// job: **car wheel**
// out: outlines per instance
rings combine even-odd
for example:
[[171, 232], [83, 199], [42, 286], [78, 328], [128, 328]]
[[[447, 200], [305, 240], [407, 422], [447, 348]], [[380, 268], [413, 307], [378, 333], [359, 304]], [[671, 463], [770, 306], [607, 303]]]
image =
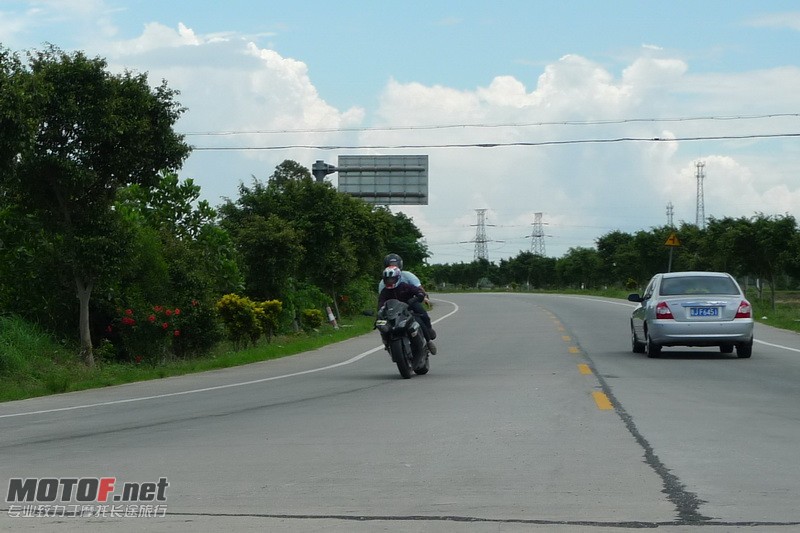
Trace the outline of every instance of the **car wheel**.
[[631, 321], [631, 337], [632, 351], [635, 353], [645, 353], [645, 349], [646, 347], [645, 343], [638, 341], [636, 336], [634, 327]]
[[753, 341], [752, 340], [746, 343], [736, 344], [737, 358], [750, 358], [752, 354]]
[[729, 354], [733, 352], [734, 346], [735, 345], [729, 344], [724, 344], [719, 347], [721, 353], [725, 354]]
[[656, 343], [652, 340], [647, 332], [645, 332], [646, 338], [646, 345], [645, 350], [648, 357], [652, 358], [656, 358], [660, 356], [662, 347]]

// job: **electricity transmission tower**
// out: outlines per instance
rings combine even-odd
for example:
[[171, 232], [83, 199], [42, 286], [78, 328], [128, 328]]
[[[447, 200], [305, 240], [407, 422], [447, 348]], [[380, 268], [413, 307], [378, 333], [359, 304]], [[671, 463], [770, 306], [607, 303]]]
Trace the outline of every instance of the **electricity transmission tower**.
[[673, 219], [674, 208], [672, 202], [668, 202], [666, 209], [667, 219], [667, 223], [669, 227], [674, 228]]
[[705, 163], [703, 162], [697, 162], [696, 165], [697, 193], [696, 208], [696, 226], [701, 229], [705, 229], [704, 198], [703, 185], [703, 181], [705, 177], [704, 169]]
[[535, 220], [533, 224], [533, 230], [531, 236], [531, 246], [530, 251], [535, 255], [545, 257], [545, 243], [544, 239], [545, 235], [543, 230], [542, 213], [535, 213]]
[[483, 259], [489, 260], [488, 259], [487, 241], [488, 241], [486, 233], [485, 216], [486, 209], [476, 209], [477, 216], [476, 233], [474, 240], [475, 244], [474, 260]]

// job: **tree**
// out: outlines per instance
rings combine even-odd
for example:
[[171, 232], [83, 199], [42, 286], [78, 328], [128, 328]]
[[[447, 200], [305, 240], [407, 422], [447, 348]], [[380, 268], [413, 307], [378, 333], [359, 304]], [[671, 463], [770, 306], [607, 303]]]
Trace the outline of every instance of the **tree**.
[[655, 273], [662, 272], [666, 272], [669, 264], [669, 251], [665, 243], [669, 236], [673, 232], [673, 228], [667, 226], [659, 228], [653, 228], [649, 231], [640, 230], [635, 233], [632, 245], [635, 252], [638, 257], [638, 265], [639, 271], [633, 278], [639, 281], [648, 281]]
[[243, 220], [241, 226], [237, 228], [236, 240], [238, 244], [240, 254], [248, 268], [246, 288], [248, 294], [259, 301], [284, 298], [297, 269], [303, 250], [299, 236], [290, 223], [275, 215], [264, 216], [253, 214]]
[[797, 229], [796, 220], [791, 215], [779, 216], [767, 216], [763, 214], [759, 214], [750, 219], [740, 219], [738, 224], [733, 246], [736, 254], [741, 260], [747, 273], [763, 279], [769, 283], [772, 309], [775, 310], [775, 289], [777, 277], [787, 271], [789, 263], [793, 257], [792, 248], [796, 241]]
[[531, 288], [541, 289], [554, 283], [555, 279], [555, 269], [556, 259], [541, 256], [528, 251], [522, 251], [515, 257], [511, 258], [505, 263], [501, 262], [501, 270], [505, 266], [508, 280], [517, 284], [523, 285], [527, 288]]
[[74, 299], [74, 283], [66, 276], [58, 254], [57, 246], [42, 229], [40, 222], [16, 205], [8, 204], [0, 207], [0, 313], [11, 312], [39, 325], [46, 330], [72, 336], [77, 326], [77, 303]]
[[246, 286], [251, 297], [281, 297], [289, 299], [292, 286], [299, 291], [311, 286], [317, 287], [336, 303], [336, 294], [354, 283], [377, 284], [383, 256], [390, 252], [402, 253], [407, 266], [427, 258], [427, 250], [417, 242], [422, 234], [405, 215], [393, 215], [386, 209], [374, 207], [357, 198], [338, 192], [330, 183], [314, 181], [308, 170], [293, 161], [287, 160], [280, 164], [266, 184], [254, 178], [252, 186], [240, 185], [237, 201], [228, 200], [220, 209], [223, 227], [229, 231], [236, 243], [246, 268]]
[[[144, 226], [138, 234], [146, 236], [148, 230], [156, 233], [161, 244], [160, 254], [166, 262], [169, 273], [168, 277], [161, 276], [162, 281], [168, 281], [168, 289], [160, 291], [160, 303], [171, 301], [177, 303], [194, 300], [216, 301], [221, 295], [236, 291], [242, 284], [233, 242], [228, 233], [216, 224], [217, 212], [204, 200], [200, 200], [200, 187], [191, 179], [179, 180], [176, 173], [166, 172], [161, 174], [157, 187], [145, 188], [135, 184], [120, 190], [114, 210], [122, 213], [130, 226]], [[148, 280], [145, 284], [154, 286], [159, 283]]]
[[430, 255], [426, 245], [420, 240], [424, 237], [412, 220], [406, 215], [400, 212], [392, 215], [389, 211], [391, 218], [390, 226], [388, 230], [386, 246], [386, 253], [395, 253], [401, 256], [403, 259], [405, 267], [411, 269], [421, 265]]
[[634, 236], [620, 231], [613, 231], [597, 239], [596, 244], [598, 255], [602, 263], [603, 272], [603, 281], [612, 284], [618, 284], [626, 286], [631, 279], [640, 284], [643, 280], [636, 279], [640, 275], [639, 268], [639, 257], [634, 248]]
[[[17, 156], [25, 147], [27, 133], [30, 128], [29, 118], [30, 102], [31, 95], [26, 92], [23, 82], [24, 68], [18, 56], [0, 46], [0, 176], [9, 176], [13, 171]], [[12, 191], [4, 187], [0, 191], [0, 201], [7, 202]]]
[[582, 289], [596, 288], [600, 282], [602, 261], [597, 251], [592, 248], [579, 247], [575, 248], [570, 248], [567, 253], [557, 264], [557, 270], [563, 282], [569, 285], [576, 286]]
[[50, 45], [46, 50], [29, 53], [27, 68], [9, 54], [3, 55], [3, 85], [22, 87], [30, 101], [0, 96], [0, 117], [18, 116], [21, 108], [23, 128], [14, 129], [21, 138], [9, 151], [8, 132], [0, 133], [3, 163], [11, 169], [0, 174], [0, 189], [21, 203], [26, 211], [36, 217], [52, 242], [59, 244], [64, 267], [71, 274], [79, 303], [79, 326], [82, 357], [88, 366], [94, 363], [89, 322], [89, 302], [97, 280], [119, 268], [122, 257], [119, 236], [122, 220], [112, 207], [120, 188], [134, 184], [147, 188], [158, 185], [159, 171], [178, 169], [191, 150], [182, 137], [173, 131], [173, 126], [184, 110], [174, 99], [177, 94], [164, 83], [151, 90], [145, 74], [110, 75], [104, 59], [86, 57], [82, 52], [66, 53]]
[[727, 217], [720, 219], [711, 217], [705, 230], [703, 252], [706, 259], [705, 265], [711, 270], [728, 272], [735, 276], [747, 275], [742, 258], [737, 254], [735, 249], [737, 236], [740, 232], [739, 227], [742, 221]]
[[275, 186], [282, 187], [291, 180], [312, 180], [312, 176], [310, 171], [295, 161], [291, 160], [286, 160], [277, 166], [275, 170], [269, 179]]
[[679, 228], [675, 232], [681, 245], [673, 248], [673, 258], [672, 271], [686, 271], [697, 270], [702, 271], [714, 269], [711, 265], [714, 258], [707, 254], [708, 238], [708, 230], [699, 228], [696, 224], [683, 222]]
[[128, 207], [138, 212], [155, 229], [161, 230], [181, 240], [189, 240], [197, 238], [203, 227], [213, 223], [217, 217], [217, 213], [206, 200], [200, 200], [200, 187], [190, 178], [181, 181], [175, 172], [163, 172], [158, 177], [158, 183], [152, 187], [143, 187], [136, 183], [119, 191], [118, 202], [120, 207]]

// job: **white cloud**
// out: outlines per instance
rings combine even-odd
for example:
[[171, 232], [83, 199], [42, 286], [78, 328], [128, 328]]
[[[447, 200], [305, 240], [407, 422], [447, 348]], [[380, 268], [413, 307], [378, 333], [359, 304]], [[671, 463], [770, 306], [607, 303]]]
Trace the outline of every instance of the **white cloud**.
[[[693, 222], [696, 208], [695, 160], [703, 159], [707, 165], [704, 195], [706, 216], [751, 216], [755, 211], [780, 212], [799, 209], [800, 182], [767, 188], [747, 162], [756, 162], [750, 153], [740, 154], [742, 142], [696, 144], [664, 141], [656, 143], [621, 143], [486, 149], [430, 150], [431, 205], [426, 208], [403, 208], [422, 228], [438, 262], [457, 261], [456, 257], [470, 258], [462, 241], [474, 238], [475, 209], [488, 208], [496, 227], [486, 229], [490, 239], [508, 242], [489, 256], [492, 260], [510, 256], [530, 246], [526, 238], [535, 213], [543, 211], [548, 233], [547, 254], [560, 256], [570, 247], [594, 245], [594, 239], [612, 230], [634, 231], [666, 224], [666, 203], [673, 202], [677, 219]], [[793, 97], [796, 74], [792, 68], [724, 76], [689, 75], [688, 65], [681, 59], [641, 57], [630, 63], [619, 78], [588, 59], [572, 55], [547, 66], [532, 92], [514, 77], [496, 77], [488, 87], [467, 91], [391, 82], [382, 95], [379, 115], [385, 125], [442, 124], [536, 124], [540, 126], [507, 128], [470, 128], [363, 135], [363, 143], [400, 143], [413, 135], [414, 144], [432, 144], [597, 139], [611, 139], [619, 136], [670, 139], [694, 135], [736, 133], [753, 129], [754, 123], [731, 121], [690, 121], [669, 123], [669, 131], [657, 122], [560, 126], [556, 122], [621, 118], [708, 116], [712, 112], [729, 116], [756, 111], [749, 101], [775, 92], [774, 101]], [[754, 92], [752, 81], [773, 79], [772, 83]], [[775, 121], [754, 121], [764, 129], [775, 128]], [[702, 145], [705, 156], [695, 151]]]
[[104, 0], [37, 0], [28, 2], [29, 6], [27, 10], [27, 15], [33, 18], [43, 18], [50, 22], [80, 19], [90, 19], [93, 21], [101, 20], [108, 21], [108, 16], [113, 10], [108, 8]]
[[773, 28], [786, 28], [798, 31], [800, 31], [800, 12], [788, 12], [786, 13], [776, 13], [765, 15], [752, 19], [749, 23], [751, 26]]
[[632, 86], [642, 90], [663, 90], [667, 88], [672, 89], [682, 78], [688, 70], [688, 66], [684, 61], [676, 59], [659, 59], [646, 57], [636, 59], [631, 65], [623, 70], [623, 83], [628, 86]]
[[[113, 43], [106, 51], [112, 68], [146, 71], [152, 84], [165, 79], [170, 87], [179, 91], [177, 99], [187, 110], [178, 123], [178, 130], [192, 134], [186, 140], [197, 147], [248, 147], [254, 150], [228, 152], [196, 150], [187, 162], [181, 175], [194, 178], [213, 204], [223, 197], [234, 197], [239, 181], [249, 181], [252, 175], [264, 180], [283, 159], [294, 159], [309, 167], [317, 156], [306, 150], [262, 150], [267, 147], [299, 144], [318, 145], [341, 141], [341, 135], [312, 133], [281, 134], [253, 132], [271, 132], [287, 130], [335, 129], [362, 125], [365, 110], [357, 107], [341, 111], [326, 103], [310, 80], [306, 64], [232, 35], [200, 35], [181, 23], [174, 29], [154, 22], [146, 26], [142, 34], [134, 39]], [[215, 132], [227, 135], [195, 135]]]
[[146, 24], [142, 35], [134, 39], [117, 42], [109, 51], [116, 55], [130, 56], [165, 48], [172, 48], [184, 46], [196, 46], [205, 42], [182, 23], [179, 23], [177, 31], [162, 24], [153, 22]]
[[21, 18], [14, 16], [10, 13], [0, 10], [0, 43], [13, 43], [16, 39], [16, 37], [26, 29], [27, 25], [25, 21]]
[[477, 95], [488, 104], [503, 107], [508, 107], [519, 108], [528, 105], [535, 104], [535, 100], [526, 91], [524, 84], [512, 76], [499, 76], [494, 79], [488, 88], [484, 89], [480, 87], [477, 91]]
[[463, 23], [463, 19], [454, 16], [450, 16], [444, 18], [439, 21], [439, 25], [444, 26], [455, 26], [459, 25]]
[[[633, 231], [666, 224], [665, 204], [673, 202], [676, 220], [694, 221], [696, 192], [695, 161], [706, 161], [705, 202], [707, 216], [751, 216], [754, 212], [800, 214], [800, 153], [794, 141], [738, 141], [575, 143], [569, 141], [604, 140], [626, 137], [671, 139], [798, 131], [798, 118], [656, 122], [630, 121], [610, 124], [614, 119], [738, 116], [794, 111], [800, 89], [800, 68], [790, 67], [724, 74], [693, 72], [689, 63], [654, 45], [645, 45], [617, 73], [587, 57], [569, 53], [543, 67], [534, 87], [513, 76], [497, 76], [486, 85], [469, 90], [390, 79], [377, 97], [377, 106], [339, 109], [328, 103], [311, 77], [306, 63], [232, 33], [202, 34], [180, 23], [173, 27], [153, 22], [143, 27], [139, 36], [115, 42], [97, 41], [89, 52], [107, 57], [112, 68], [146, 71], [155, 84], [165, 78], [188, 110], [178, 125], [183, 132], [226, 132], [239, 134], [188, 137], [189, 142], [200, 147], [276, 147], [290, 145], [476, 145], [468, 148], [418, 148], [412, 149], [195, 151], [181, 174], [195, 178], [212, 204], [222, 196], [235, 197], [237, 184], [253, 175], [264, 178], [284, 159], [293, 159], [308, 167], [318, 158], [334, 164], [339, 154], [392, 153], [428, 153], [430, 162], [430, 205], [396, 208], [410, 214], [426, 236], [436, 262], [471, 261], [477, 209], [487, 208], [488, 238], [499, 242], [489, 248], [492, 261], [529, 249], [534, 213], [544, 212], [547, 255], [560, 256], [570, 247], [593, 245], [595, 239], [612, 230]], [[241, 132], [348, 128], [356, 126], [388, 128], [381, 130], [245, 134]], [[495, 143], [536, 143], [556, 141], [562, 145], [483, 148], [477, 145]], [[105, 8], [98, 2], [93, 27], [105, 19]], [[424, 128], [424, 126], [461, 125], [455, 128]]]

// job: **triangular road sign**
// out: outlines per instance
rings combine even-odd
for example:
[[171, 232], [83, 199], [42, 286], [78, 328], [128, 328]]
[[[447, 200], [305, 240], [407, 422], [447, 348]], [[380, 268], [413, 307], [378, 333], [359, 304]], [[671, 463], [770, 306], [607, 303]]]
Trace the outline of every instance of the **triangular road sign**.
[[665, 243], [666, 246], [680, 246], [680, 243], [678, 238], [676, 234], [675, 233], [671, 233]]

